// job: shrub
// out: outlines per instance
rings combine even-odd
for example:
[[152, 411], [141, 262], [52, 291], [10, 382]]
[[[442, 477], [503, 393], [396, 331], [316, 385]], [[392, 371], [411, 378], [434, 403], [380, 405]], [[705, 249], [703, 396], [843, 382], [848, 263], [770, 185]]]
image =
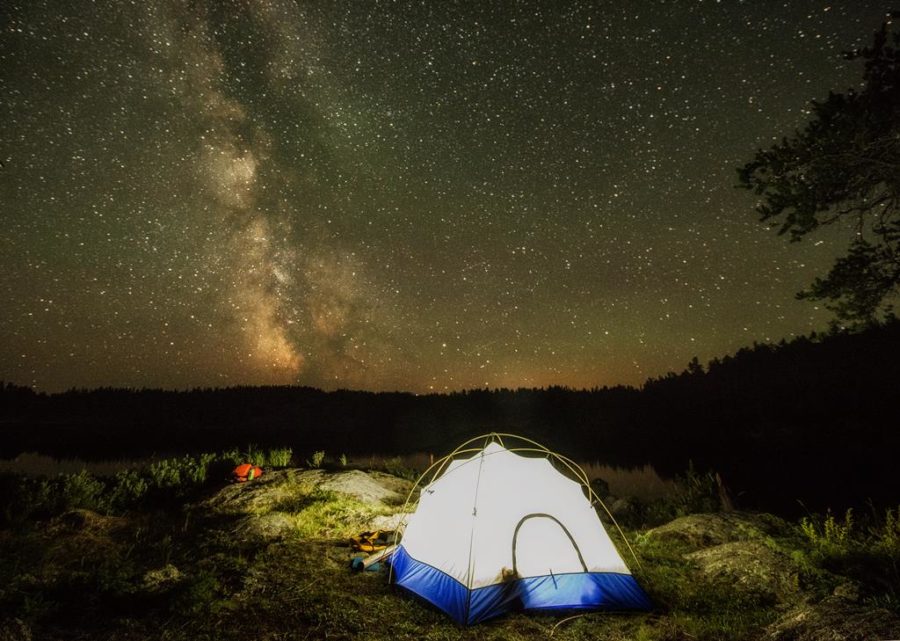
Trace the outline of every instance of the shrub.
[[242, 453], [236, 448], [232, 448], [232, 449], [224, 451], [218, 458], [232, 467], [236, 466], [244, 462]]
[[675, 511], [675, 516], [684, 516], [690, 514], [718, 511], [721, 506], [720, 502], [718, 485], [715, 476], [712, 472], [699, 473], [694, 466], [691, 461], [685, 474], [676, 476], [675, 488], [672, 500]]
[[195, 485], [201, 485], [207, 481], [209, 469], [217, 457], [215, 454], [207, 453], [203, 453], [195, 457], [186, 456], [181, 459], [182, 473], [186, 478], [185, 480]]
[[181, 467], [178, 463], [177, 459], [164, 459], [153, 463], [149, 466], [149, 473], [152, 485], [158, 489], [168, 489], [180, 486], [181, 482]]
[[900, 506], [896, 511], [892, 509], [886, 510], [884, 524], [875, 531], [876, 541], [876, 545], [887, 555], [893, 557], [900, 557]]
[[76, 474], [71, 474], [63, 476], [59, 508], [64, 511], [77, 508], [95, 510], [104, 508], [104, 495], [105, 487], [103, 483], [85, 470], [83, 470]]
[[321, 450], [313, 452], [311, 458], [307, 462], [308, 466], [312, 468], [320, 468], [324, 462], [325, 456], [325, 452]]
[[293, 453], [292, 448], [275, 448], [268, 451], [265, 457], [265, 465], [271, 467], [286, 467], [290, 465]]
[[853, 536], [854, 532], [854, 523], [852, 509], [847, 509], [842, 522], [837, 521], [829, 511], [820, 524], [815, 518], [805, 517], [801, 520], [800, 527], [801, 531], [813, 548], [826, 556], [837, 556], [849, 554], [854, 546]]
[[178, 458], [164, 459], [151, 464], [149, 471], [151, 483], [155, 488], [163, 490], [170, 489], [182, 490], [187, 488], [201, 485], [206, 482], [210, 470], [214, 465], [218, 457], [213, 454], [205, 453], [195, 457], [188, 455]]
[[133, 470], [124, 470], [119, 472], [115, 475], [112, 488], [110, 492], [108, 501], [112, 508], [118, 510], [125, 510], [130, 508], [139, 503], [146, 495], [149, 489], [149, 484], [148, 479]]
[[241, 463], [249, 463], [253, 465], [263, 466], [266, 463], [265, 458], [265, 452], [259, 448], [256, 444], [250, 443], [242, 454], [242, 458]]

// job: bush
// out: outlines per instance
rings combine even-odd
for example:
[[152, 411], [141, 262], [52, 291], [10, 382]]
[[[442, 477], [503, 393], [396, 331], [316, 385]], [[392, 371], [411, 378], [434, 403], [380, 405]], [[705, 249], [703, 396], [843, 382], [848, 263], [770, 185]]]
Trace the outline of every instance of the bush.
[[307, 465], [312, 468], [317, 469], [321, 467], [324, 461], [325, 457], [325, 452], [320, 450], [321, 451], [315, 451], [307, 462]]
[[219, 460], [228, 464], [232, 467], [236, 466], [244, 462], [243, 454], [236, 448], [232, 448], [232, 449], [225, 451], [219, 456]]
[[675, 489], [672, 500], [676, 516], [685, 516], [691, 514], [713, 512], [718, 511], [721, 507], [718, 484], [713, 472], [700, 473], [694, 467], [693, 462], [689, 462], [688, 468], [684, 474], [675, 477]]
[[213, 454], [205, 453], [195, 457], [187, 455], [179, 458], [164, 459], [151, 464], [149, 471], [150, 480], [153, 487], [162, 490], [182, 490], [204, 484], [208, 478], [210, 469], [215, 465], [218, 457]]
[[149, 468], [149, 473], [152, 485], [158, 489], [168, 489], [180, 486], [181, 482], [181, 468], [176, 459], [165, 459], [152, 463]]
[[195, 457], [185, 456], [181, 461], [183, 474], [188, 482], [194, 485], [201, 485], [206, 482], [210, 467], [217, 458], [215, 454], [207, 453], [203, 453]]
[[837, 521], [829, 511], [821, 522], [813, 518], [805, 517], [801, 520], [800, 527], [801, 531], [813, 548], [825, 556], [839, 556], [849, 554], [855, 546], [854, 536], [854, 523], [852, 509], [847, 509], [842, 522]]
[[248, 463], [262, 467], [265, 465], [266, 461], [265, 451], [258, 448], [259, 447], [255, 444], [250, 443], [242, 454], [242, 458], [241, 463]]
[[264, 466], [273, 467], [286, 467], [290, 465], [292, 458], [293, 452], [291, 448], [275, 448], [268, 451], [265, 457]]
[[146, 477], [133, 470], [124, 470], [117, 473], [114, 478], [113, 484], [108, 501], [111, 507], [116, 510], [126, 510], [135, 506], [145, 497], [149, 489], [150, 485]]
[[887, 555], [894, 558], [900, 558], [900, 506], [896, 511], [892, 509], [886, 510], [884, 522], [882, 526], [875, 531], [876, 545], [883, 552]]
[[59, 510], [64, 511], [74, 509], [102, 510], [105, 505], [104, 495], [105, 487], [103, 483], [85, 470], [83, 470], [76, 474], [65, 475], [62, 480]]

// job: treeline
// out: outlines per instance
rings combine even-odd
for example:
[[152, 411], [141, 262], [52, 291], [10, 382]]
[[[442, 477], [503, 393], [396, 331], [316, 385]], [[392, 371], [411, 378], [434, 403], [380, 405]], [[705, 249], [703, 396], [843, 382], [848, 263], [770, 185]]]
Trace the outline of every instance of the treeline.
[[327, 392], [305, 387], [243, 387], [181, 391], [104, 389], [71, 391], [48, 395], [6, 383], [0, 391], [0, 456], [8, 458], [27, 450], [58, 456], [96, 458], [140, 457], [152, 454], [211, 451], [256, 444], [262, 447], [289, 446], [295, 451], [387, 455], [424, 451], [442, 454], [469, 437], [489, 431], [509, 431], [530, 436], [577, 459], [627, 465], [650, 463], [665, 474], [683, 471], [689, 462], [720, 473], [740, 505], [790, 509], [802, 498], [810, 508], [841, 507], [869, 498], [880, 504], [900, 501], [894, 468], [900, 447], [900, 362], [900, 322], [894, 320], [861, 332], [814, 335], [775, 345], [755, 345], [703, 367], [695, 359], [684, 372], [646, 381], [644, 388], [476, 390], [443, 395], [343, 391]]

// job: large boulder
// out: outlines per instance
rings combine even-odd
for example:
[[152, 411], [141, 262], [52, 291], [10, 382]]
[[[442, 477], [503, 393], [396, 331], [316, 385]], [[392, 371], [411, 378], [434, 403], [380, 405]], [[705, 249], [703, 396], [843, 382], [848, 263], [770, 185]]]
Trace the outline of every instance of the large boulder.
[[218, 514], [239, 515], [260, 515], [275, 511], [296, 511], [302, 507], [307, 497], [317, 490], [342, 494], [375, 507], [398, 506], [403, 504], [412, 486], [410, 482], [379, 472], [365, 472], [358, 470], [335, 473], [329, 473], [322, 470], [289, 470], [266, 472], [259, 478], [249, 482], [230, 485], [202, 503], [201, 507]]
[[381, 472], [374, 471], [366, 472], [359, 470], [352, 470], [325, 476], [320, 483], [320, 489], [342, 493], [353, 497], [360, 501], [368, 503], [379, 503], [389, 506], [401, 506], [406, 500], [412, 487], [412, 482]]
[[645, 542], [680, 544], [692, 549], [700, 549], [736, 541], [762, 540], [785, 533], [789, 527], [784, 521], [772, 515], [736, 512], [718, 513], [694, 514], [678, 518], [666, 524], [648, 531], [642, 538]]
[[251, 481], [228, 486], [196, 507], [202, 512], [212, 516], [238, 517], [229, 528], [229, 537], [233, 540], [252, 543], [270, 542], [289, 537], [314, 538], [340, 538], [363, 530], [394, 529], [400, 521], [400, 509], [409, 494], [413, 483], [384, 473], [355, 470], [332, 473], [321, 470], [282, 470], [269, 473]]
[[733, 541], [690, 553], [685, 557], [695, 563], [703, 577], [716, 581], [720, 581], [733, 587], [738, 592], [752, 596], [755, 601], [772, 603], [789, 600], [798, 592], [798, 572], [796, 566], [785, 555], [758, 541]]

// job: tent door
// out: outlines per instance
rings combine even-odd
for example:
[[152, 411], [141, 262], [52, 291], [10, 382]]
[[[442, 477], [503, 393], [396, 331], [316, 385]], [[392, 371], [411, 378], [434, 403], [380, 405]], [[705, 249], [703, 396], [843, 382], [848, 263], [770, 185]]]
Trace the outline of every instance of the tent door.
[[513, 569], [518, 577], [543, 576], [588, 571], [581, 553], [571, 533], [557, 518], [549, 514], [533, 513], [525, 516], [517, 523], [512, 542]]

